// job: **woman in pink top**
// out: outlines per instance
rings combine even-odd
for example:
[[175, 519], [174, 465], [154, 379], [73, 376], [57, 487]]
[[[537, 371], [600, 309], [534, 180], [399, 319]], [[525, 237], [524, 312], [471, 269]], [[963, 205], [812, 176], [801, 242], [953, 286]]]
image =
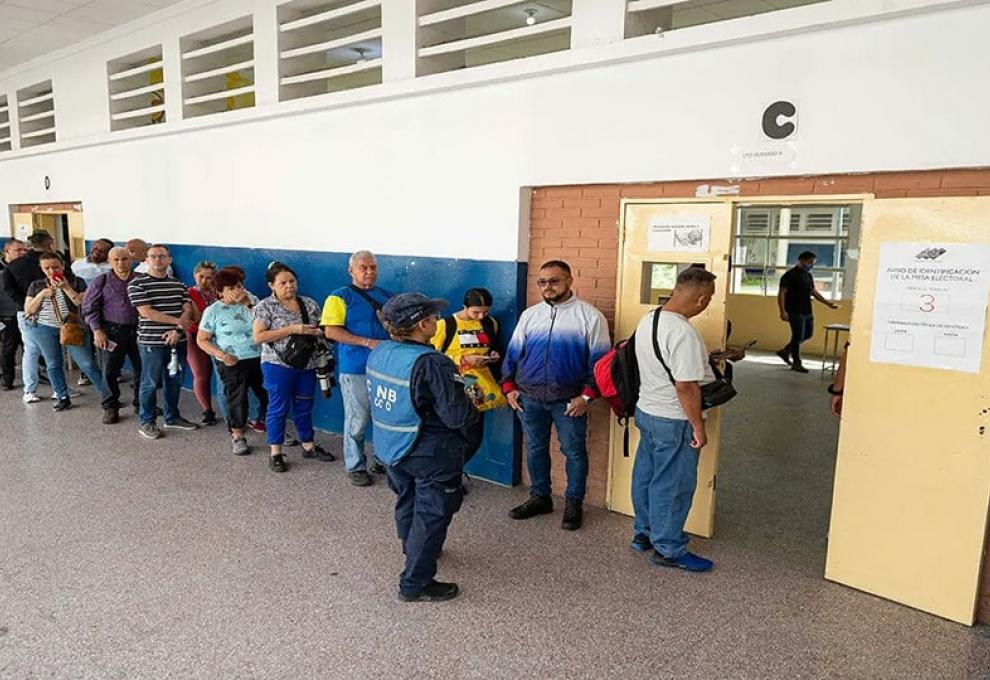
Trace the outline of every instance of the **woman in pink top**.
[[[212, 407], [211, 394], [211, 380], [213, 372], [210, 357], [194, 342], [189, 342], [187, 348], [187, 362], [193, 376], [193, 392], [203, 411], [202, 424], [214, 426], [217, 422], [216, 415]], [[195, 338], [198, 331], [198, 323], [204, 310], [218, 298], [213, 284], [217, 266], [211, 261], [201, 261], [194, 269], [193, 273], [196, 284], [187, 289], [196, 311], [195, 322], [189, 329], [189, 338]]]

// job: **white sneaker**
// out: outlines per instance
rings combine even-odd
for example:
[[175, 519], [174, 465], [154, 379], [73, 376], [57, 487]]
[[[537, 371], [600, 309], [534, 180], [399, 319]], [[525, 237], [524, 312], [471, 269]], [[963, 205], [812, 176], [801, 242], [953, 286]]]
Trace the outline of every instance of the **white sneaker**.
[[23, 402], [27, 404], [39, 402], [43, 400], [35, 393], [33, 392], [24, 394], [22, 398]]

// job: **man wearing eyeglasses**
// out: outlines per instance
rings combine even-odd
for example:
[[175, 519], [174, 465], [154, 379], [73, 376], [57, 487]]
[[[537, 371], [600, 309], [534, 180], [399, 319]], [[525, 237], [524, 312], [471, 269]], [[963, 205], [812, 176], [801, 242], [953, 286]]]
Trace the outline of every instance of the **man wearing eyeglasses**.
[[525, 310], [521, 316], [508, 346], [503, 367], [503, 391], [520, 420], [526, 439], [528, 469], [531, 481], [530, 499], [509, 512], [513, 519], [521, 520], [553, 512], [549, 453], [551, 426], [555, 427], [562, 452], [566, 459], [567, 486], [562, 528], [574, 531], [581, 527], [588, 470], [586, 443], [587, 417], [590, 402], [598, 395], [593, 378], [594, 363], [610, 349], [610, 341], [606, 319], [594, 306], [577, 298], [572, 291], [573, 280], [570, 267], [565, 261], [552, 260], [540, 267], [537, 282], [543, 301]]

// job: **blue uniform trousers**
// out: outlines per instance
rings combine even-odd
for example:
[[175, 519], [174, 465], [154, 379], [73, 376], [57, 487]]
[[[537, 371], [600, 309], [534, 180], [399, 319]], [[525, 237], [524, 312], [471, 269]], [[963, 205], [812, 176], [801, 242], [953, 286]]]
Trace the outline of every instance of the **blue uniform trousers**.
[[419, 594], [433, 579], [437, 569], [437, 559], [443, 546], [452, 517], [461, 508], [463, 463], [468, 448], [465, 439], [455, 432], [443, 434], [422, 433], [410, 454], [387, 470], [389, 486], [397, 495], [395, 515], [398, 536], [402, 543], [407, 562], [400, 578], [400, 592], [407, 595]]

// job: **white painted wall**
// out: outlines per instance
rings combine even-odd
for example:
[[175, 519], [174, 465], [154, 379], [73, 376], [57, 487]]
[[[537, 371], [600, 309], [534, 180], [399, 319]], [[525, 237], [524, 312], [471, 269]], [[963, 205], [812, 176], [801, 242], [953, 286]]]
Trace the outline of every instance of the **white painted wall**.
[[[703, 48], [692, 45], [712, 33], [690, 29], [662, 38], [646, 37], [476, 70], [383, 85], [371, 95], [347, 93], [327, 103], [277, 104], [210, 120], [180, 121], [137, 135], [108, 134], [105, 61], [161, 41], [165, 23], [170, 34], [186, 34], [230, 17], [228, 2], [215, 3], [48, 63], [0, 75], [0, 93], [50, 77], [55, 80], [59, 134], [69, 148], [48, 153], [0, 155], [0, 204], [70, 200], [83, 202], [88, 235], [195, 243], [340, 251], [367, 247], [382, 253], [505, 260], [519, 257], [520, 186], [729, 177], [735, 148], [750, 149], [760, 146], [759, 120], [765, 104], [783, 97], [798, 102], [801, 116], [792, 164], [740, 170], [744, 174], [810, 174], [990, 165], [990, 135], [984, 133], [990, 94], [983, 84], [990, 51], [985, 35], [990, 9], [986, 3], [927, 3], [955, 8], [845, 25], [836, 19], [865, 7], [921, 7], [926, 3], [864, 0], [809, 7], [833, 23], [829, 29]], [[740, 37], [755, 27], [788, 28], [783, 18], [768, 14], [734, 27]], [[322, 231], [312, 228], [312, 215], [324, 215]], [[52, 190], [44, 191], [44, 176], [52, 177]]]

